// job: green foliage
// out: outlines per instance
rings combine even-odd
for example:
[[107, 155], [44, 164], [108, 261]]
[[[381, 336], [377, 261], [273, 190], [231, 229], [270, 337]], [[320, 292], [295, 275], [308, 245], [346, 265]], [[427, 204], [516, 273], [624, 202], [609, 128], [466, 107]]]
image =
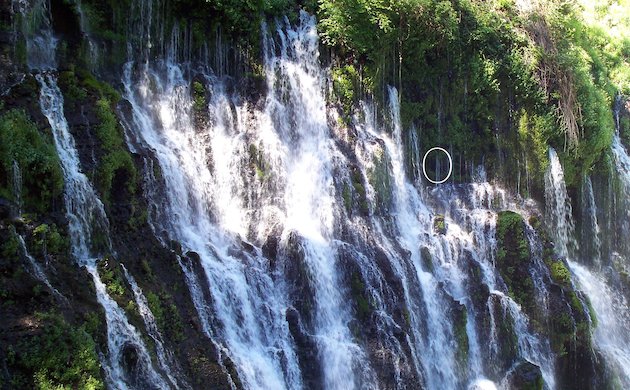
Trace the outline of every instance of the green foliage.
[[202, 111], [206, 110], [207, 102], [205, 95], [206, 91], [204, 86], [200, 81], [195, 81], [192, 83], [193, 107], [195, 111]]
[[511, 211], [503, 211], [498, 214], [496, 231], [497, 243], [497, 266], [502, 277], [508, 288], [510, 295], [527, 310], [531, 310], [535, 307], [534, 298], [534, 289], [533, 282], [529, 273], [530, 252], [529, 244], [525, 235], [525, 224], [521, 215]]
[[367, 296], [366, 287], [359, 272], [355, 272], [352, 277], [351, 282], [351, 290], [352, 296], [355, 302], [355, 307], [358, 319], [364, 321], [368, 319], [373, 309]]
[[64, 253], [68, 250], [69, 246], [68, 238], [62, 235], [55, 224], [48, 225], [46, 224], [40, 224], [32, 232], [34, 240], [33, 243], [36, 250], [41, 253], [56, 255]]
[[[526, 169], [534, 181], [534, 190], [540, 190], [547, 161], [546, 152], [550, 144], [559, 150], [568, 169], [566, 176], [569, 186], [575, 185], [579, 177], [601, 159], [611, 142], [612, 132], [611, 98], [618, 90], [630, 85], [629, 57], [630, 45], [627, 32], [611, 38], [607, 28], [595, 26], [582, 16], [581, 9], [565, 2], [551, 2], [531, 15], [520, 12], [511, 1], [483, 2], [472, 0], [453, 1], [433, 0], [322, 0], [319, 7], [320, 27], [323, 42], [335, 48], [343, 58], [349, 58], [361, 64], [359, 79], [368, 80], [377, 99], [384, 99], [386, 85], [397, 85], [401, 96], [401, 116], [404, 128], [417, 128], [421, 145], [448, 143], [454, 154], [467, 161], [483, 161], [490, 172], [501, 169], [507, 182], [515, 181], [514, 171]], [[346, 112], [357, 86], [350, 81], [358, 77], [342, 68], [333, 68], [333, 87]], [[575, 114], [579, 137], [576, 148], [571, 148], [567, 139], [570, 116], [558, 107], [564, 107]], [[497, 160], [495, 146], [499, 148], [499, 155], [517, 157]], [[600, 16], [602, 23], [609, 20], [609, 16]], [[626, 19], [618, 25], [629, 24]]]
[[60, 316], [55, 314], [38, 314], [37, 319], [45, 324], [38, 335], [23, 340], [16, 356], [14, 365], [33, 375], [21, 385], [36, 389], [47, 390], [83, 389], [90, 390], [105, 389], [100, 373], [100, 365], [94, 341], [83, 326], [77, 328], [70, 325]]
[[548, 156], [548, 140], [555, 130], [553, 119], [550, 115], [535, 115], [530, 116], [524, 109], [519, 117], [519, 138], [523, 149], [529, 158], [527, 160], [528, 170], [538, 177], [543, 177], [549, 165]]
[[564, 286], [571, 286], [571, 275], [569, 271], [562, 261], [553, 261], [550, 266], [551, 277], [555, 282], [560, 284]]
[[40, 134], [35, 126], [23, 111], [12, 110], [0, 116], [0, 196], [12, 199], [13, 165], [15, 161], [21, 170], [22, 182], [22, 195], [25, 209], [43, 212], [51, 210], [53, 201], [61, 195], [63, 190], [63, 175], [56, 150], [51, 139]]
[[15, 260], [19, 259], [20, 253], [20, 244], [18, 240], [17, 233], [11, 231], [9, 236], [0, 246], [0, 255], [5, 259], [11, 260]]
[[[96, 130], [96, 134], [100, 142], [101, 147], [105, 153], [100, 162], [97, 175], [98, 177], [97, 183], [100, 190], [104, 195], [107, 203], [111, 198], [112, 189], [119, 191], [126, 190], [128, 194], [134, 194], [137, 186], [138, 174], [131, 156], [124, 146], [124, 140], [121, 128], [113, 111], [109, 100], [102, 98], [96, 102], [96, 113], [100, 123]], [[113, 188], [114, 180], [116, 177], [120, 177], [123, 185], [123, 188]]]
[[176, 341], [180, 341], [184, 339], [184, 328], [178, 308], [172, 301], [172, 297], [164, 291], [159, 296], [152, 292], [148, 292], [146, 296], [149, 307], [156, 321], [158, 328], [167, 333], [172, 340]]
[[333, 89], [340, 103], [343, 110], [345, 123], [349, 123], [352, 113], [354, 104], [357, 97], [355, 91], [358, 87], [359, 81], [359, 75], [353, 65], [346, 65], [345, 66], [332, 69], [332, 73]]
[[112, 296], [114, 299], [119, 300], [126, 295], [126, 286], [121, 273], [118, 267], [110, 265], [106, 258], [98, 263], [98, 269], [100, 278], [103, 284], [105, 284], [108, 294]]

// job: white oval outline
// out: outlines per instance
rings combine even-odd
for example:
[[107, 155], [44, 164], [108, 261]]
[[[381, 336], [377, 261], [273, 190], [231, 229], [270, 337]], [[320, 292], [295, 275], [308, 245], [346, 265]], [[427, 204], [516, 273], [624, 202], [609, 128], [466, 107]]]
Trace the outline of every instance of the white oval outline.
[[[452, 173], [453, 168], [453, 164], [452, 159], [448, 151], [443, 148], [439, 147], [433, 147], [426, 152], [423, 158], [422, 167], [425, 178], [430, 182], [434, 184], [441, 184], [447, 181], [450, 177]], [[427, 155], [431, 152], [435, 150], [439, 150], [443, 152], [447, 155], [449, 162], [449, 171], [447, 175], [443, 180], [439, 181], [433, 180], [428, 177], [426, 170], [426, 165], [425, 167]]]

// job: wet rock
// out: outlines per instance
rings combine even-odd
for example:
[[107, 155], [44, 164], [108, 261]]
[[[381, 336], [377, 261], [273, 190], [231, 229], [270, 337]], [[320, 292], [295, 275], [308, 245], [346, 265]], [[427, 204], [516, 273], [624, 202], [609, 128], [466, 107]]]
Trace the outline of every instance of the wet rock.
[[182, 255], [182, 248], [181, 244], [178, 241], [172, 240], [169, 242], [170, 248], [175, 254], [176, 254], [180, 256]]
[[251, 254], [255, 253], [255, 247], [250, 243], [241, 239], [240, 238], [240, 243], [243, 249], [247, 252]]
[[16, 209], [16, 205], [12, 202], [6, 199], [2, 198], [0, 198], [0, 220], [14, 220], [17, 216]]
[[275, 261], [277, 257], [278, 247], [278, 237], [275, 235], [269, 235], [266, 240], [262, 247], [262, 251], [263, 255], [269, 259], [271, 263], [273, 269], [275, 266]]
[[446, 234], [447, 228], [445, 220], [445, 217], [442, 215], [436, 215], [434, 218], [433, 224], [433, 228], [435, 232], [435, 233], [443, 235]]
[[185, 255], [192, 263], [196, 263], [197, 264], [201, 263], [201, 258], [199, 254], [193, 251], [187, 251]]
[[509, 384], [508, 388], [515, 390], [542, 390], [544, 383], [541, 370], [538, 366], [529, 362], [522, 362], [517, 364], [508, 376], [508, 382]]
[[424, 246], [422, 246], [420, 250], [422, 264], [425, 271], [427, 271], [433, 273], [434, 269], [433, 261], [432, 256], [428, 247]]
[[286, 311], [285, 315], [288, 326], [297, 348], [297, 353], [301, 370], [303, 374], [304, 387], [311, 389], [321, 389], [321, 368], [319, 362], [320, 361], [317, 355], [318, 348], [314, 338], [306, 332], [301, 321], [299, 312], [294, 308], [290, 307]]

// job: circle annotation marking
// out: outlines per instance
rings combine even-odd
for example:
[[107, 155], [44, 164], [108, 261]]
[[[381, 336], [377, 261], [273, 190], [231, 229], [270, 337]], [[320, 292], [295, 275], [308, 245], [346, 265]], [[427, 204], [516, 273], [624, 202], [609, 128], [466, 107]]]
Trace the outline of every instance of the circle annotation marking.
[[[446, 182], [450, 177], [452, 173], [453, 168], [453, 164], [452, 159], [448, 151], [443, 148], [439, 147], [433, 147], [426, 152], [423, 158], [422, 165], [423, 173], [426, 179], [430, 182], [434, 184], [440, 184]], [[439, 181], [431, 179], [427, 174], [426, 169], [426, 160], [429, 154], [434, 150], [438, 150], [444, 153], [447, 157], [449, 161], [449, 168], [448, 173], [444, 179]]]

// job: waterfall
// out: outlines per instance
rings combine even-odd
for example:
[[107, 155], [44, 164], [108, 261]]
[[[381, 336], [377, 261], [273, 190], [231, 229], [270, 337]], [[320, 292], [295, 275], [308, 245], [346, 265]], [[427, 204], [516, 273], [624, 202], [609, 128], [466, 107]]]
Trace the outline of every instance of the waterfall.
[[421, 256], [417, 240], [427, 229], [428, 211], [420, 199], [418, 193], [406, 179], [405, 174], [401, 129], [399, 100], [398, 93], [395, 89], [390, 87], [389, 92], [389, 105], [393, 129], [393, 140], [384, 134], [380, 135], [385, 142], [386, 150], [391, 159], [394, 182], [393, 189], [396, 221], [399, 237], [403, 246], [410, 251], [412, 264], [416, 273], [415, 277], [420, 284], [420, 288], [427, 317], [427, 324], [424, 330], [428, 333], [425, 337], [431, 341], [427, 344], [418, 346], [423, 352], [421, 356], [429, 387], [436, 388], [441, 384], [446, 387], [451, 388], [456, 387], [457, 379], [453, 344], [448, 340], [453, 340], [453, 330], [451, 326], [451, 319], [443, 315], [443, 309], [446, 305], [439, 293], [438, 282], [421, 264]]
[[[595, 347], [603, 353], [607, 364], [611, 365], [613, 371], [623, 387], [628, 387], [630, 383], [630, 341], [627, 330], [630, 325], [630, 308], [627, 299], [604, 274], [589, 268], [572, 260], [567, 250], [573, 237], [573, 223], [569, 201], [564, 182], [562, 167], [554, 151], [550, 148], [550, 156], [551, 166], [547, 176], [546, 185], [546, 199], [553, 206], [546, 210], [555, 223], [556, 247], [561, 249], [564, 255], [569, 257], [568, 265], [577, 282], [577, 287], [585, 293], [592, 306], [597, 319], [594, 335]], [[594, 199], [590, 178], [586, 177], [585, 182], [585, 199], [584, 212], [589, 214], [587, 220], [594, 235], [593, 239], [595, 248], [599, 248], [598, 234], [600, 229], [597, 220], [597, 209]], [[624, 156], [627, 160], [627, 155], [619, 142], [617, 133], [613, 142], [612, 148], [618, 172], [622, 175], [624, 171]], [[563, 198], [567, 207], [562, 207], [558, 204]], [[594, 319], [591, 319], [594, 327]]]
[[[98, 273], [95, 249], [91, 247], [94, 233], [104, 235], [107, 241], [109, 240], [108, 225], [103, 206], [85, 175], [81, 171], [78, 154], [73, 137], [70, 133], [63, 111], [63, 97], [57, 85], [55, 76], [51, 74], [37, 74], [36, 78], [40, 85], [40, 106], [52, 129], [55, 145], [60, 158], [65, 182], [64, 196], [73, 256], [79, 265], [85, 267], [92, 277], [96, 290], [96, 298], [104, 310], [107, 323], [108, 358], [105, 365], [109, 383], [118, 388], [134, 387], [143, 385], [163, 389], [170, 387], [153, 367], [150, 356], [143, 342], [140, 334], [128, 321], [124, 312], [109, 295]], [[129, 378], [123, 366], [123, 358], [130, 353], [135, 354], [137, 361], [136, 378]]]
[[17, 214], [21, 216], [22, 208], [22, 176], [21, 171], [19, 165], [17, 161], [13, 160], [12, 165], [12, 180], [11, 184], [13, 195], [14, 202], [17, 207]]
[[599, 226], [592, 181], [589, 175], [583, 179], [581, 194], [582, 214], [582, 220], [584, 225], [582, 229], [582, 247], [583, 251], [582, 256], [587, 258], [592, 256], [594, 264], [601, 268], [601, 248], [602, 246], [600, 237], [601, 233]]
[[[141, 58], [126, 64], [123, 77], [124, 93], [133, 110], [123, 119], [129, 147], [145, 156], [144, 189], [151, 203], [150, 224], [163, 241], [178, 240], [187, 256], [178, 258], [204, 331], [221, 354], [233, 361], [244, 388], [305, 388], [310, 377], [321, 375], [322, 386], [330, 389], [400, 387], [417, 382], [428, 388], [490, 387], [487, 377], [495, 376], [498, 384], [505, 373], [493, 374], [485, 359], [493, 353], [479, 329], [495, 299], [516, 329], [519, 357], [541, 367], [547, 387], [554, 388], [553, 357], [546, 342], [530, 329], [528, 320], [514, 301], [503, 293], [494, 266], [496, 212], [506, 208], [522, 210], [520, 205], [508, 203], [506, 192], [482, 180], [461, 190], [449, 185], [427, 194], [431, 207], [407, 177], [398, 93], [393, 87], [389, 89], [388, 126], [378, 123], [375, 103], [363, 102], [364, 114], [357, 121], [357, 141], [351, 157], [339, 148], [329, 124], [324, 96], [324, 75], [318, 60], [318, 41], [313, 18], [303, 13], [295, 28], [281, 20], [273, 32], [265, 27], [263, 45], [267, 93], [261, 108], [251, 106], [229, 88], [228, 80], [208, 70], [174, 62], [175, 55], [167, 55], [168, 61], [143, 62]], [[357, 314], [348, 302], [353, 278], [358, 278], [365, 291], [371, 339], [368, 343], [352, 334]], [[492, 297], [479, 308], [474, 302], [467, 260], [479, 268]], [[447, 211], [445, 235], [435, 233], [432, 222], [438, 210]], [[393, 378], [376, 378], [375, 361], [392, 368]], [[457, 345], [453, 323], [460, 317], [466, 345]], [[310, 342], [316, 353], [305, 362], [298, 343]], [[265, 253], [272, 238], [277, 240], [275, 254]], [[347, 186], [345, 198], [340, 189]]]
[[571, 251], [577, 244], [574, 239], [574, 225], [572, 213], [571, 201], [567, 193], [562, 166], [556, 152], [553, 148], [549, 148], [549, 155], [550, 165], [545, 175], [545, 199], [546, 215], [549, 220], [549, 225], [552, 226], [551, 233], [558, 252], [563, 256], [569, 256]]
[[148, 333], [155, 345], [157, 359], [160, 367], [174, 387], [187, 389], [191, 387], [181, 378], [179, 365], [170, 351], [165, 348], [163, 339], [161, 333], [158, 328], [155, 318], [149, 307], [149, 302], [138, 285], [134, 277], [130, 274], [125, 266], [121, 264], [125, 277], [132, 289], [135, 301], [138, 306], [139, 311]]
[[607, 363], [611, 364], [614, 371], [619, 381], [620, 388], [630, 388], [630, 334], [628, 330], [630, 326], [630, 305], [626, 297], [619, 291], [612, 287], [610, 281], [576, 262], [570, 262], [571, 270], [576, 277], [580, 288], [588, 296], [597, 317], [597, 326], [594, 333], [596, 347], [603, 353]]
[[64, 304], [68, 304], [67, 298], [56, 289], [50, 282], [44, 270], [41, 266], [33, 257], [28, 251], [23, 237], [15, 232], [14, 233], [18, 240], [23, 257], [27, 259], [28, 262], [31, 269], [30, 273], [34, 277], [46, 285], [53, 294], [57, 298]]
[[[133, 3], [128, 26], [128, 58], [121, 75], [124, 102], [119, 111], [127, 145], [143, 166], [142, 178], [150, 228], [163, 246], [171, 248], [188, 289], [202, 332], [211, 341], [229, 387], [249, 389], [376, 389], [380, 388], [487, 389], [508, 388], [513, 374], [523, 362], [542, 374], [545, 389], [556, 389], [556, 356], [530, 309], [514, 291], [500, 261], [497, 225], [500, 211], [512, 210], [527, 218], [536, 215], [535, 202], [514, 196], [488, 180], [484, 167], [464, 162], [474, 182], [424, 187], [420, 179], [422, 148], [417, 128], [403, 129], [398, 89], [388, 86], [385, 102], [366, 99], [347, 127], [336, 124], [337, 114], [326, 99], [329, 73], [320, 62], [316, 19], [302, 11], [294, 24], [285, 19], [262, 25], [264, 93], [251, 99], [240, 81], [228, 76], [228, 45], [217, 42], [213, 68], [207, 54], [194, 63], [185, 29], [163, 19], [166, 1], [148, 0]], [[53, 35], [48, 1], [37, 0], [33, 6], [23, 5], [28, 64], [40, 86], [40, 107], [49, 122], [65, 179], [64, 200], [73, 257], [90, 275], [107, 324], [107, 349], [101, 358], [109, 387], [119, 389], [192, 388], [157, 324], [142, 288], [149, 287], [120, 264], [145, 330], [139, 331], [108, 292], [97, 267], [114, 249], [105, 208], [81, 166], [77, 148], [65, 117], [63, 97], [57, 83], [55, 53], [58, 41]], [[628, 302], [609, 284], [609, 275], [570, 261], [578, 253], [572, 210], [559, 157], [549, 149], [550, 166], [545, 176], [545, 212], [558, 253], [569, 259], [570, 269], [594, 306], [600, 324], [594, 334], [596, 344], [626, 387], [629, 367]], [[539, 316], [549, 321], [554, 292], [543, 240], [529, 221], [522, 225], [530, 254], [524, 277], [531, 280]], [[589, 176], [581, 187], [585, 229], [594, 232], [592, 250], [598, 260], [602, 253], [596, 199]], [[630, 160], [617, 135], [612, 145], [616, 167], [630, 195]], [[21, 236], [21, 248], [36, 277], [57, 294], [40, 265], [29, 254]], [[77, 1], [82, 32], [93, 49], [84, 16]], [[13, 188], [21, 188], [20, 167], [13, 163]], [[526, 168], [523, 188], [529, 188], [529, 174]], [[444, 119], [441, 111], [436, 114], [439, 127]]]
[[34, 0], [32, 4], [19, 6], [19, 10], [23, 12], [22, 16], [25, 20], [22, 21], [22, 32], [26, 39], [27, 64], [29, 69], [43, 71], [56, 69], [57, 65], [56, 58], [56, 52], [58, 40], [54, 35], [52, 28], [50, 9], [50, 0]]
[[[611, 149], [616, 170], [620, 181], [621, 181], [623, 193], [626, 198], [630, 197], [630, 157], [625, 147], [621, 142], [619, 120], [619, 112], [621, 103], [617, 101], [614, 114], [616, 122], [616, 130], [613, 136], [612, 147]], [[630, 209], [626, 209], [627, 215], [625, 216], [630, 217]]]

